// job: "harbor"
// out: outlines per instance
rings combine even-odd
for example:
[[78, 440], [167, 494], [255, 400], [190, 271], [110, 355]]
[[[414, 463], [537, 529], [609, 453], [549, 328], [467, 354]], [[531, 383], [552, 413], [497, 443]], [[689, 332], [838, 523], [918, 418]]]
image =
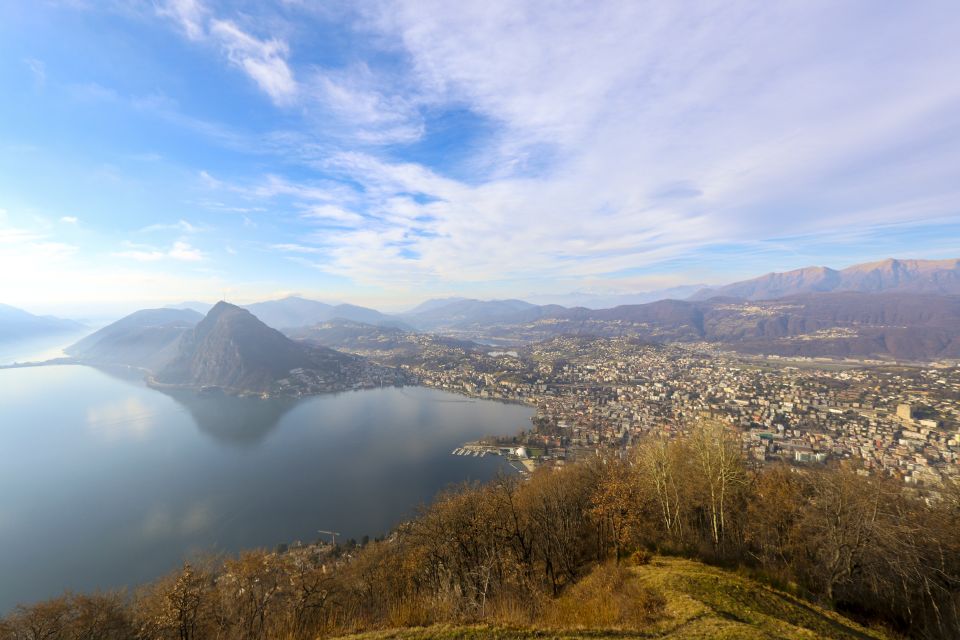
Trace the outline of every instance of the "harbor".
[[536, 461], [530, 457], [526, 448], [522, 446], [517, 447], [506, 445], [492, 445], [481, 442], [469, 442], [451, 451], [451, 455], [462, 456], [483, 457], [489, 455], [495, 455], [504, 457], [512, 468], [523, 474], [532, 472], [536, 467]]

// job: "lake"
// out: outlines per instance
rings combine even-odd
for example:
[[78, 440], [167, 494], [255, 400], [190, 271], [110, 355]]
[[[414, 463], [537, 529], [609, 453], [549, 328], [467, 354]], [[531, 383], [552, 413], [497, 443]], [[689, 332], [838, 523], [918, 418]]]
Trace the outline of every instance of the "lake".
[[382, 535], [450, 483], [489, 479], [505, 466], [499, 457], [473, 458], [450, 455], [461, 443], [490, 434], [512, 434], [528, 427], [532, 408], [474, 399], [418, 387], [376, 389], [284, 401], [163, 393], [146, 387], [136, 375], [65, 365], [0, 370], [0, 615], [15, 604], [50, 597], [63, 591], [136, 586], [177, 566], [185, 557], [208, 551], [230, 551], [294, 541], [315, 542], [321, 529], [338, 531], [344, 539]]

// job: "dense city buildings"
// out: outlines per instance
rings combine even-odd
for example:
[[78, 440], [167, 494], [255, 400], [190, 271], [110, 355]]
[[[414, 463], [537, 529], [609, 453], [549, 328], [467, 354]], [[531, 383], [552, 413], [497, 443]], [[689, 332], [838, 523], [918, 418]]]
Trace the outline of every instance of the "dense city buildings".
[[794, 360], [749, 356], [719, 350], [708, 344], [654, 345], [627, 338], [560, 337], [511, 351], [487, 351], [454, 346], [419, 336], [424, 347], [417, 357], [400, 364], [423, 384], [473, 396], [525, 403], [537, 407], [532, 428], [518, 439], [540, 463], [556, 464], [604, 449], [627, 448], [646, 435], [677, 435], [702, 416], [720, 419], [739, 432], [750, 459], [758, 463], [780, 460], [802, 465], [852, 457], [861, 463], [865, 472], [879, 472], [898, 477], [906, 483], [934, 491], [944, 477], [956, 475], [959, 448], [960, 404], [960, 370], [949, 365], [903, 366], [879, 362]]

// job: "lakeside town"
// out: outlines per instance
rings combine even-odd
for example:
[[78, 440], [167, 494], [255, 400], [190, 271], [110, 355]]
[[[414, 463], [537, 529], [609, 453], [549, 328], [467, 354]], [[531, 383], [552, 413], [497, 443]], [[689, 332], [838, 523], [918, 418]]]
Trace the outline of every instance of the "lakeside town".
[[[528, 469], [541, 465], [560, 465], [604, 449], [626, 449], [648, 434], [679, 435], [700, 416], [722, 420], [738, 431], [748, 458], [756, 463], [783, 461], [799, 465], [819, 464], [838, 459], [856, 459], [865, 472], [885, 473], [931, 493], [947, 478], [956, 478], [960, 448], [960, 371], [949, 363], [909, 366], [873, 361], [792, 360], [736, 354], [706, 343], [654, 345], [629, 338], [560, 337], [511, 351], [478, 351], [419, 336], [423, 348], [416, 360], [399, 365], [424, 385], [475, 397], [525, 403], [536, 408], [532, 427], [509, 442]], [[490, 448], [502, 447], [503, 441], [489, 441]]]

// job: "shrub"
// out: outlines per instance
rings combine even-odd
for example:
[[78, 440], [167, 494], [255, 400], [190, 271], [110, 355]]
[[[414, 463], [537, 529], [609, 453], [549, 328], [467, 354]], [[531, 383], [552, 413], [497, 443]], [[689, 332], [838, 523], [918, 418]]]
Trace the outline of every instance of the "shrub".
[[662, 616], [666, 601], [661, 593], [640, 583], [630, 569], [611, 563], [597, 566], [591, 574], [569, 588], [563, 595], [548, 606], [544, 616], [544, 622], [551, 626], [567, 628], [621, 628], [638, 629]]

